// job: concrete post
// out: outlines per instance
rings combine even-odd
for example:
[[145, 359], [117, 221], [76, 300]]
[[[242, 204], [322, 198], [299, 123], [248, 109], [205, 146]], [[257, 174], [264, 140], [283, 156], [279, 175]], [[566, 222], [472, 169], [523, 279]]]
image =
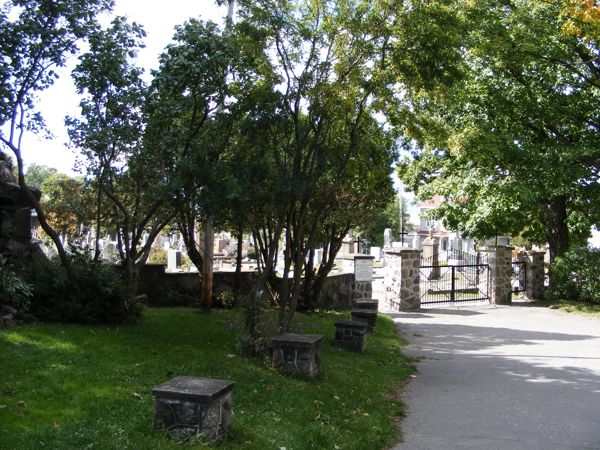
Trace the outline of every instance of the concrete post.
[[531, 300], [539, 300], [544, 298], [545, 284], [545, 275], [544, 260], [545, 252], [535, 251], [528, 251], [526, 254], [526, 272], [527, 276], [526, 287], [526, 297]]
[[512, 303], [512, 288], [511, 284], [512, 272], [512, 247], [498, 246], [493, 246], [482, 250], [482, 252], [487, 253], [487, 258], [490, 274], [490, 281], [489, 290], [490, 304], [509, 305]]

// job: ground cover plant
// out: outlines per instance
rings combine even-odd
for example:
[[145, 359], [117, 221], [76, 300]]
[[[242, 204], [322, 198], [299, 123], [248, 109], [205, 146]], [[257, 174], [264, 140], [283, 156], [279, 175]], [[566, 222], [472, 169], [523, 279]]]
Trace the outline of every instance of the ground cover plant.
[[268, 359], [252, 360], [240, 358], [236, 351], [236, 332], [242, 328], [242, 313], [238, 310], [217, 310], [205, 315], [191, 308], [158, 309], [148, 308], [139, 324], [116, 327], [48, 324], [23, 325], [0, 332], [0, 352], [3, 356], [0, 380], [0, 449], [55, 448], [148, 449], [205, 448], [197, 444], [182, 444], [160, 432], [152, 430], [152, 387], [178, 375], [191, 375], [235, 380], [233, 430], [219, 448], [228, 449], [370, 449], [384, 448], [397, 441], [398, 431], [394, 421], [402, 414], [402, 406], [394, 396], [415, 369], [400, 351], [402, 343], [391, 320], [380, 316], [375, 334], [368, 336], [366, 353], [360, 354], [332, 346], [334, 322], [348, 314], [324, 313], [297, 316], [297, 331], [326, 334], [322, 349], [321, 375], [313, 381], [284, 377], [269, 369]]

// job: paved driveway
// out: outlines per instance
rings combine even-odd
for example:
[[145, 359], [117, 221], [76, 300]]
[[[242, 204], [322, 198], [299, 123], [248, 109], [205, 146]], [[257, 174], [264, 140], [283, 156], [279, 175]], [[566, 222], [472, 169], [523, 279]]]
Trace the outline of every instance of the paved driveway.
[[433, 309], [412, 313], [391, 313], [404, 337], [409, 341], [406, 353], [423, 359], [418, 363], [418, 374], [408, 386], [403, 396], [408, 412], [401, 426], [405, 441], [394, 449], [424, 449], [600, 449], [600, 320], [586, 318], [553, 310], [517, 304], [513, 306], [483, 306]]

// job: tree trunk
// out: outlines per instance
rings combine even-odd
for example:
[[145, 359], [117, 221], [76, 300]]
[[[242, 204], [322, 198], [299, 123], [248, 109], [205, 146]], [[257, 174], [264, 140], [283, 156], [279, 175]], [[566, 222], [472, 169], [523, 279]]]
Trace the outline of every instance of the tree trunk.
[[548, 225], [548, 239], [550, 258], [551, 264], [555, 257], [563, 255], [569, 248], [569, 232], [567, 224], [568, 215], [567, 208], [567, 200], [565, 195], [553, 198], [544, 205], [544, 210]]
[[213, 281], [213, 269], [214, 247], [213, 216], [208, 216], [203, 225], [204, 238], [203, 255], [202, 285], [201, 300], [200, 304], [203, 309], [208, 310], [212, 309]]
[[238, 226], [237, 241], [236, 268], [234, 283], [234, 294], [239, 295], [241, 291], [241, 273], [242, 263], [243, 241], [243, 227], [241, 224]]

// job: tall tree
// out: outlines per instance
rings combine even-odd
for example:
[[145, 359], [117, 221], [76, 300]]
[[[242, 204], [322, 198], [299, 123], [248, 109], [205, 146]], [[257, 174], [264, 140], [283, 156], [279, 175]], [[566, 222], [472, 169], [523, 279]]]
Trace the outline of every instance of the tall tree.
[[[275, 221], [262, 236], [262, 248], [276, 251], [280, 235], [284, 238], [284, 266], [278, 294], [280, 332], [290, 328], [298, 303], [307, 256], [317, 244], [323, 225], [328, 223], [336, 226], [335, 240], [348, 224], [328, 216], [347, 195], [346, 206], [364, 194], [362, 185], [350, 183], [364, 155], [374, 156], [374, 165], [384, 161], [389, 164], [390, 138], [383, 125], [375, 119], [374, 95], [379, 86], [378, 43], [366, 26], [373, 12], [367, 2], [339, 1], [334, 2], [324, 1], [303, 2], [262, 0], [255, 2], [240, 2], [244, 20], [269, 36], [269, 51], [275, 71], [279, 78], [273, 88], [277, 93], [280, 109], [276, 111], [288, 135], [276, 133], [284, 138], [277, 141], [278, 146], [264, 150], [271, 152], [275, 169], [280, 176], [283, 193], [277, 200]], [[380, 178], [382, 171], [374, 170], [371, 175], [378, 180], [389, 183], [387, 176]], [[268, 262], [275, 257], [265, 254]]]
[[[565, 13], [573, 2], [558, 0], [542, 2], [528, 0], [487, 2], [458, 0], [450, 2], [415, 2], [415, 8], [403, 10], [395, 30], [402, 35], [399, 45], [410, 39], [415, 33], [399, 29], [410, 22], [415, 30], [430, 30], [432, 38], [428, 42], [412, 40], [414, 51], [393, 64], [399, 78], [405, 82], [407, 107], [398, 117], [408, 136], [418, 143], [418, 150], [399, 167], [401, 176], [423, 199], [442, 194], [446, 200], [436, 214], [451, 228], [458, 228], [475, 237], [489, 237], [498, 233], [517, 234], [522, 231], [536, 242], [548, 242], [551, 258], [566, 252], [571, 241], [589, 233], [590, 226], [600, 222], [598, 176], [600, 115], [596, 102], [600, 86], [599, 47], [593, 37], [570, 32], [567, 26], [572, 17]], [[429, 70], [418, 69], [416, 63], [437, 54], [441, 56]]]
[[129, 24], [124, 18], [116, 17], [108, 29], [95, 31], [89, 35], [90, 50], [82, 55], [73, 75], [77, 88], [83, 96], [81, 103], [82, 119], [68, 118], [67, 123], [71, 140], [84, 154], [89, 175], [93, 177], [97, 191], [97, 231], [105, 225], [99, 222], [103, 210], [108, 211], [108, 225], [115, 229], [121, 259], [130, 291], [135, 293], [141, 267], [148, 257], [153, 241], [161, 230], [170, 222], [174, 215], [169, 205], [171, 197], [169, 181], [171, 169], [161, 157], [161, 148], [145, 135], [147, 120], [146, 106], [148, 89], [141, 77], [143, 71], [132, 62], [137, 50], [143, 45], [141, 40], [146, 34], [138, 24]]
[[95, 19], [98, 14], [112, 8], [113, 0], [13, 0], [6, 2], [0, 13], [0, 41], [2, 52], [0, 63], [0, 142], [4, 148], [13, 154], [17, 162], [19, 185], [35, 209], [42, 227], [55, 244], [62, 262], [71, 281], [75, 283], [74, 274], [57, 232], [51, 227], [39, 202], [25, 183], [23, 157], [23, 136], [28, 131], [38, 132], [45, 128], [42, 117], [35, 109], [37, 94], [51, 86], [57, 77], [56, 68], [65, 65], [67, 57], [78, 51], [77, 42], [85, 37], [97, 27]]

